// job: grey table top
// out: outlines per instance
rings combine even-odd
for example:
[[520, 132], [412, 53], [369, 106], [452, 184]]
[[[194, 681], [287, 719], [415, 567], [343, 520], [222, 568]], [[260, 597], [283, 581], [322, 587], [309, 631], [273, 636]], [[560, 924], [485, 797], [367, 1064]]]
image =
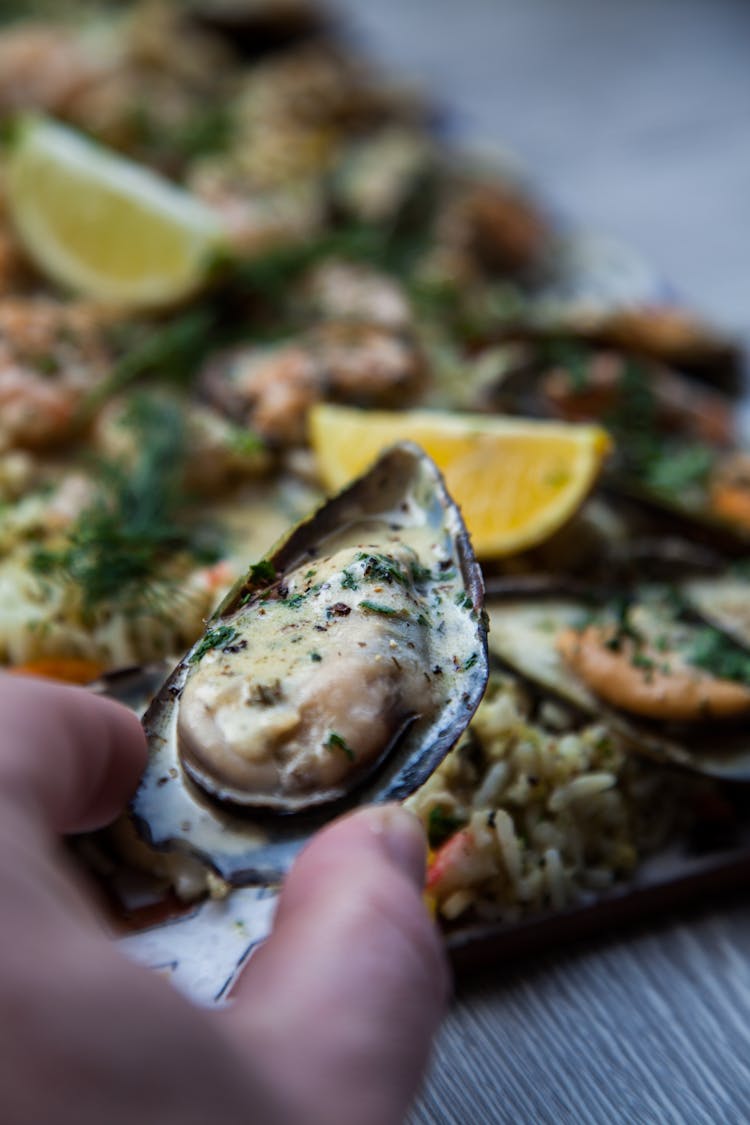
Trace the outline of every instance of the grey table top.
[[[627, 241], [648, 258], [690, 304], [750, 343], [750, 145], [747, 137], [750, 102], [750, 5], [736, 0], [463, 0], [332, 0], [361, 33], [366, 47], [397, 74], [414, 76], [441, 99], [462, 138], [506, 145], [520, 157], [549, 198], [573, 221]], [[427, 1086], [412, 1116], [413, 1125], [577, 1123], [737, 1123], [750, 1121], [750, 899], [741, 896], [624, 930], [508, 966], [500, 965], [461, 983], [439, 1041]]]

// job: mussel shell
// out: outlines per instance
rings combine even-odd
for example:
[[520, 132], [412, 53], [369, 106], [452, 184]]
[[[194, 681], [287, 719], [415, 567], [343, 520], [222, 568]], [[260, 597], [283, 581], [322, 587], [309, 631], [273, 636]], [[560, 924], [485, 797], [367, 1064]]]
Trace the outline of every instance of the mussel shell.
[[591, 611], [591, 602], [575, 598], [557, 599], [536, 597], [503, 601], [491, 600], [487, 606], [490, 628], [489, 638], [490, 652], [530, 684], [570, 704], [582, 714], [600, 718], [615, 732], [624, 738], [632, 750], [664, 764], [727, 780], [750, 781], [750, 731], [748, 723], [713, 722], [704, 724], [668, 724], [635, 716], [609, 705], [588, 689], [568, 667], [555, 646], [555, 637], [561, 629], [582, 625]]
[[696, 579], [683, 583], [680, 588], [681, 593], [689, 606], [710, 625], [725, 633], [738, 644], [750, 650], [750, 578], [732, 574], [710, 579]]
[[186, 6], [187, 16], [201, 28], [228, 39], [233, 48], [248, 58], [255, 58], [292, 45], [325, 31], [327, 20], [320, 8], [307, 0], [284, 0], [283, 4], [275, 0], [191, 0]]
[[[459, 511], [447, 492], [437, 468], [419, 448], [406, 442], [384, 453], [370, 470], [297, 527], [267, 556], [277, 576], [269, 584], [316, 556], [327, 539], [344, 528], [372, 518], [386, 520], [392, 529], [426, 526], [456, 570], [471, 627], [459, 644], [459, 657], [471, 657], [456, 681], [446, 675], [445, 698], [435, 714], [417, 715], [378, 766], [343, 798], [320, 809], [286, 815], [243, 809], [208, 795], [190, 780], [180, 760], [175, 733], [178, 699], [189, 669], [190, 650], [160, 689], [143, 719], [151, 749], [149, 762], [131, 808], [138, 832], [156, 849], [184, 851], [203, 860], [231, 885], [278, 882], [311, 834], [334, 816], [360, 804], [400, 800], [422, 784], [464, 731], [485, 690], [488, 668], [483, 580]], [[248, 592], [261, 590], [256, 566], [230, 591], [209, 624], [214, 627], [236, 609]]]

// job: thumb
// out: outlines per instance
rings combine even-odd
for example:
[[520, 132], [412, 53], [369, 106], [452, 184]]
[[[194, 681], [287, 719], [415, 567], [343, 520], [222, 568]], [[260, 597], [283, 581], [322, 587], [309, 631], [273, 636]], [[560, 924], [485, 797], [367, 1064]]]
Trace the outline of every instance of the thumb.
[[401, 1122], [417, 1089], [445, 1003], [449, 981], [442, 946], [421, 897], [424, 876], [425, 838], [418, 820], [397, 805], [366, 809], [333, 823], [316, 836], [297, 861], [282, 892], [273, 935], [251, 960], [236, 990], [234, 1008], [224, 1014], [270, 1076], [276, 1075], [290, 1097], [290, 1119], [334, 1125], [356, 1120], [359, 1124]]
[[25, 811], [32, 821], [58, 833], [79, 832], [103, 825], [119, 813], [135, 788], [146, 757], [145, 737], [137, 717], [122, 706], [79, 687], [0, 674], [0, 798], [5, 804]]

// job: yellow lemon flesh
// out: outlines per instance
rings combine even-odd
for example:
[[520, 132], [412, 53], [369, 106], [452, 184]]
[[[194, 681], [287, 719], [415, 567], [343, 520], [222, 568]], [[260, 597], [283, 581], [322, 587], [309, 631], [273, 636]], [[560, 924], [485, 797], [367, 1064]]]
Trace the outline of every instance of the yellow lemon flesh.
[[331, 490], [337, 490], [365, 469], [381, 450], [397, 441], [410, 440], [423, 447], [442, 471], [449, 490], [461, 508], [477, 554], [485, 559], [512, 554], [535, 546], [557, 531], [578, 509], [595, 482], [611, 443], [607, 432], [596, 425], [569, 425], [516, 418], [444, 413], [428, 411], [382, 412], [319, 404], [310, 413], [310, 436], [322, 482]]
[[48, 119], [32, 118], [19, 123], [6, 166], [7, 199], [11, 218], [30, 257], [45, 275], [67, 289], [108, 304], [140, 308], [164, 306], [180, 300], [198, 288], [222, 243], [222, 229], [213, 212], [169, 181], [89, 141], [73, 131]]

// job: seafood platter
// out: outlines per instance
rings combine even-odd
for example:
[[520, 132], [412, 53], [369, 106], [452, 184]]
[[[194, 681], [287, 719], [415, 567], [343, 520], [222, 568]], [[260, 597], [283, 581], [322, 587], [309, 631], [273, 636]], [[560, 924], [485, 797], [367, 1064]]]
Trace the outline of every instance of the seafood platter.
[[561, 228], [518, 172], [447, 145], [422, 97], [375, 74], [323, 10], [302, 0], [152, 0], [56, 4], [4, 5], [0, 41], [0, 652], [4, 670], [84, 684], [136, 708], [148, 733], [150, 760], [131, 806], [111, 828], [70, 842], [94, 882], [122, 947], [203, 1001], [217, 1002], [270, 924], [277, 890], [298, 851], [323, 822], [362, 803], [401, 799], [423, 822], [431, 845], [425, 895], [457, 963], [529, 949], [739, 882], [750, 866], [750, 455], [739, 426], [743, 360], [736, 342], [678, 303], [630, 251]]

